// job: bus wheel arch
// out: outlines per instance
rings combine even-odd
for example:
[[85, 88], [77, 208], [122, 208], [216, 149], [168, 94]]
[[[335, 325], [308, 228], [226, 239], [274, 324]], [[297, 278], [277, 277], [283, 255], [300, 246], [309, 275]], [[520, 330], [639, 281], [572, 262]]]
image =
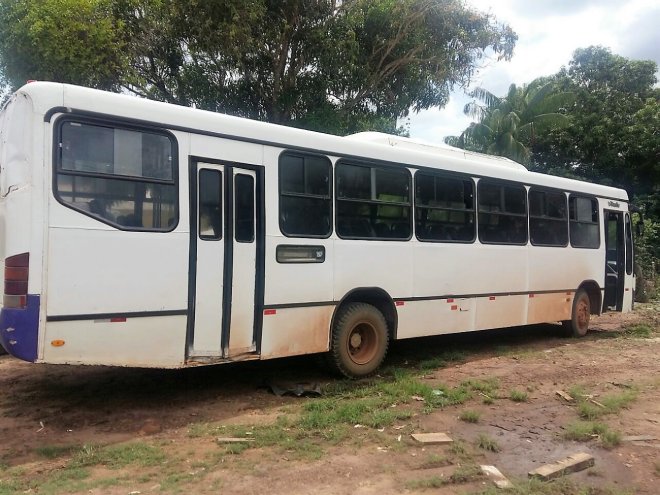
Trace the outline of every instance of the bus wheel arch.
[[568, 337], [582, 337], [586, 335], [589, 326], [591, 314], [600, 314], [601, 294], [599, 286], [593, 281], [584, 281], [576, 291], [572, 302], [571, 313], [571, 319], [562, 321], [563, 331], [564, 335]]
[[330, 345], [327, 362], [333, 370], [349, 378], [358, 378], [370, 375], [377, 370], [384, 360], [390, 341], [394, 338], [397, 320], [394, 302], [386, 292], [379, 288], [354, 289], [345, 296], [335, 310], [332, 320], [331, 328]]

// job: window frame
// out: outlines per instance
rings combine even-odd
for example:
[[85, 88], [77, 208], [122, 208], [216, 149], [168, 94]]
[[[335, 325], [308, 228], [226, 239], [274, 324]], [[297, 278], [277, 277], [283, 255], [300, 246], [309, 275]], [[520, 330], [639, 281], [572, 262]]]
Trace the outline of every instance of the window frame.
[[[412, 174], [407, 165], [403, 164], [385, 163], [380, 162], [378, 163], [356, 159], [342, 159], [336, 160], [335, 167], [335, 176], [334, 183], [335, 195], [333, 207], [335, 212], [334, 225], [335, 231], [340, 239], [353, 240], [381, 241], [396, 242], [408, 242], [413, 238], [414, 232], [414, 196]], [[410, 208], [409, 221], [410, 235], [406, 238], [373, 237], [350, 236], [342, 236], [339, 231], [337, 224], [339, 219], [339, 202], [342, 201], [372, 205], [381, 205], [399, 207], [406, 207]], [[408, 182], [408, 191], [409, 201], [407, 204], [395, 202], [361, 199], [355, 199], [339, 198], [338, 185], [339, 174], [337, 170], [340, 166], [350, 166], [363, 167], [374, 169], [404, 171]]]
[[[603, 241], [601, 233], [601, 210], [598, 198], [592, 195], [579, 193], [569, 193], [568, 200], [569, 239], [570, 247], [577, 249], [588, 249], [597, 250], [601, 248], [603, 244]], [[570, 203], [572, 198], [581, 198], [596, 202], [596, 206], [598, 218], [595, 222], [580, 222], [576, 220], [572, 220], [570, 217]], [[598, 234], [598, 245], [594, 247], [590, 246], [576, 246], [574, 245], [571, 233], [571, 222], [585, 224], [596, 225]]]
[[[530, 235], [529, 228], [529, 202], [528, 197], [529, 185], [525, 183], [498, 179], [490, 177], [480, 177], [477, 183], [475, 205], [477, 216], [477, 236], [481, 244], [488, 245], [519, 246], [528, 246]], [[481, 194], [479, 190], [481, 184], [493, 185], [499, 187], [509, 187], [520, 188], [524, 191], [525, 213], [521, 214], [516, 213], [483, 211], [483, 214], [511, 217], [516, 217], [525, 219], [526, 231], [526, 237], [524, 242], [517, 243], [509, 242], [505, 242], [483, 241], [481, 233], [481, 222], [479, 217], [482, 213], [480, 210], [480, 198]]]
[[[213, 242], [222, 241], [224, 237], [224, 224], [225, 220], [224, 193], [225, 195], [224, 181], [226, 178], [224, 175], [224, 170], [213, 168], [199, 168], [197, 172], [196, 178], [198, 182], [196, 186], [196, 199], [197, 203], [196, 208], [196, 217], [198, 239], [204, 241], [209, 241]], [[219, 206], [220, 210], [221, 226], [219, 234], [213, 235], [202, 234], [201, 231], [201, 189], [199, 185], [201, 181], [201, 176], [202, 172], [209, 172], [218, 174], [220, 181], [220, 186], [219, 190], [220, 196]]]
[[[478, 235], [477, 210], [477, 189], [476, 182], [473, 176], [468, 175], [448, 173], [442, 170], [434, 171], [431, 169], [417, 169], [413, 178], [413, 224], [416, 239], [420, 242], [439, 243], [447, 243], [472, 244], [476, 242]], [[456, 240], [426, 239], [420, 238], [417, 229], [417, 208], [423, 209], [448, 211], [451, 212], [455, 211], [459, 212], [472, 213], [474, 221], [473, 236], [471, 240]], [[438, 178], [443, 178], [468, 182], [472, 185], [473, 201], [473, 207], [471, 210], [465, 209], [456, 209], [444, 207], [422, 206], [418, 205], [417, 200], [417, 177], [420, 175], [425, 175], [433, 178], [434, 180]]]
[[[176, 229], [180, 221], [179, 160], [179, 151], [178, 142], [174, 134], [165, 128], [155, 126], [139, 125], [129, 121], [111, 117], [102, 118], [72, 113], [57, 118], [53, 124], [52, 163], [52, 178], [51, 191], [56, 201], [65, 207], [121, 231], [136, 232], [169, 233]], [[172, 180], [93, 172], [69, 170], [62, 168], [62, 156], [60, 144], [62, 140], [62, 127], [67, 123], [72, 122], [95, 126], [159, 135], [167, 138], [170, 142], [172, 154]], [[165, 228], [154, 228], [125, 226], [78, 208], [65, 201], [61, 196], [58, 187], [57, 183], [59, 175], [65, 175], [73, 177], [83, 177], [131, 182], [135, 183], [169, 185], [174, 187], [174, 221]]]
[[[323, 154], [303, 152], [288, 150], [284, 150], [278, 157], [278, 224], [280, 232], [286, 237], [291, 238], [303, 238], [326, 239], [330, 237], [334, 231], [334, 215], [335, 207], [333, 199], [334, 197], [334, 169], [331, 158]], [[291, 234], [286, 232], [283, 227], [281, 216], [283, 205], [282, 196], [302, 198], [319, 199], [326, 199], [329, 203], [330, 216], [329, 221], [329, 229], [328, 233], [324, 235], [302, 234]], [[283, 193], [282, 188], [283, 183], [282, 176], [282, 157], [291, 156], [302, 158], [304, 168], [304, 161], [306, 157], [320, 158], [326, 160], [328, 164], [328, 197], [296, 193]]]
[[[569, 246], [570, 242], [570, 223], [569, 200], [567, 192], [563, 190], [550, 188], [541, 186], [530, 185], [527, 192], [528, 214], [528, 233], [529, 243], [534, 246], [541, 247], [557, 247], [564, 248]], [[532, 218], [554, 221], [558, 223], [561, 220], [553, 217], [531, 215], [531, 206], [530, 195], [532, 192], [536, 192], [556, 194], [560, 194], [564, 197], [565, 213], [565, 218], [563, 219], [566, 230], [566, 243], [562, 244], [546, 244], [536, 243], [532, 240], [531, 229], [531, 224]], [[548, 204], [545, 202], [544, 206]]]

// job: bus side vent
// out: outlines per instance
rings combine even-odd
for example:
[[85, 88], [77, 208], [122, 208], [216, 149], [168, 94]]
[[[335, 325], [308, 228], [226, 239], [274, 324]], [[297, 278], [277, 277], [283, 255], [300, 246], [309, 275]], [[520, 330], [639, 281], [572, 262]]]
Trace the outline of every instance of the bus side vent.
[[29, 271], [29, 252], [5, 258], [4, 294], [3, 302], [4, 308], [25, 308], [27, 304], [28, 281]]

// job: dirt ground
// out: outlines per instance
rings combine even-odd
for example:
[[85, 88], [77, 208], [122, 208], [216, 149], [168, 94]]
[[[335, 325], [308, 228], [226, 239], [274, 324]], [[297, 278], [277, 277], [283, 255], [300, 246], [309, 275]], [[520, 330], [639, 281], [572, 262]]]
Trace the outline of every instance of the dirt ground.
[[[590, 493], [658, 493], [660, 468], [660, 336], [658, 305], [641, 305], [630, 315], [609, 314], [593, 319], [590, 333], [583, 339], [559, 338], [556, 324], [398, 342], [393, 345], [386, 366], [410, 371], [429, 387], [453, 387], [470, 380], [497, 380], [498, 387], [491, 401], [476, 390], [462, 403], [426, 411], [419, 396], [390, 406], [410, 408], [411, 417], [397, 420], [382, 428], [343, 425], [348, 434], [312, 440], [308, 455], [284, 442], [247, 449], [232, 449], [218, 439], [226, 427], [233, 436], [242, 428], [248, 434], [254, 425], [273, 425], [279, 416], [295, 417], [305, 405], [324, 398], [276, 396], [262, 385], [268, 382], [318, 382], [324, 392], [343, 383], [317, 368], [312, 357], [184, 370], [160, 370], [32, 365], [7, 356], [0, 357], [0, 493], [84, 493], [107, 494], [170, 493], [320, 494], [471, 493], [487, 490], [491, 485], [486, 477], [451, 478], [463, 464], [494, 464], [508, 477], [523, 483], [529, 470], [578, 452], [588, 452], [595, 457], [595, 467], [566, 477], [578, 486], [594, 487]], [[634, 390], [637, 398], [620, 410], [597, 419], [622, 436], [621, 444], [606, 449], [596, 434], [586, 443], [563, 438], [568, 424], [579, 419], [577, 405], [560, 398], [555, 392], [580, 386], [596, 409], [605, 397]], [[157, 459], [137, 457], [114, 462], [100, 460], [75, 468], [81, 453], [127, 444], [145, 446]], [[420, 445], [409, 437], [412, 432], [445, 432], [462, 447]], [[419, 363], [453, 351], [453, 360], [433, 368]], [[492, 439], [498, 447], [497, 452], [479, 448], [480, 437]], [[459, 417], [466, 409], [479, 414], [477, 423], [462, 421]], [[651, 329], [644, 336], [630, 331], [631, 327], [642, 323]], [[510, 399], [510, 391], [515, 389], [528, 395], [521, 403]], [[655, 437], [645, 441], [626, 441], [626, 435]], [[386, 373], [372, 381], [388, 380]]]

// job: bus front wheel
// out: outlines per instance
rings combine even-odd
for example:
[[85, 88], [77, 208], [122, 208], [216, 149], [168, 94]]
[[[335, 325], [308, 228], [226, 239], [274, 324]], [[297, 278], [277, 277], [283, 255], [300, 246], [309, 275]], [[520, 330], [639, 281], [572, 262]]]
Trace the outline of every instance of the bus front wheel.
[[385, 358], [388, 346], [388, 329], [386, 321], [382, 313], [372, 305], [364, 303], [348, 303], [337, 315], [333, 329], [330, 351], [330, 361], [334, 369], [348, 378], [359, 378], [367, 376], [375, 372]]
[[565, 336], [571, 337], [581, 337], [585, 336], [588, 330], [590, 320], [591, 308], [591, 302], [587, 291], [583, 289], [579, 289], [576, 293], [573, 302], [571, 319], [562, 322]]

